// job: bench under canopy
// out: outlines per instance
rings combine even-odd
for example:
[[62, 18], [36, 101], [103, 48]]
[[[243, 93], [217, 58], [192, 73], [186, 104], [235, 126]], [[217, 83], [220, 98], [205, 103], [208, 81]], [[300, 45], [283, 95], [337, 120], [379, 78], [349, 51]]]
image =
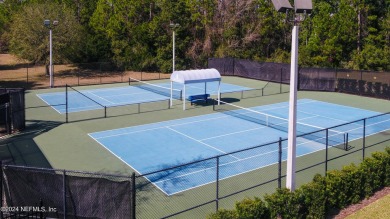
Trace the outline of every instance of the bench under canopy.
[[173, 103], [173, 82], [175, 82], [183, 85], [183, 92], [182, 96], [183, 106], [183, 110], [187, 109], [186, 108], [186, 84], [197, 83], [204, 83], [205, 87], [204, 94], [206, 94], [207, 90], [207, 82], [219, 81], [218, 82], [218, 89], [217, 93], [218, 97], [218, 105], [220, 101], [220, 92], [221, 76], [217, 69], [212, 68], [210, 69], [187, 70], [181, 71], [174, 71], [171, 75], [170, 79], [171, 83], [170, 101], [171, 107]]

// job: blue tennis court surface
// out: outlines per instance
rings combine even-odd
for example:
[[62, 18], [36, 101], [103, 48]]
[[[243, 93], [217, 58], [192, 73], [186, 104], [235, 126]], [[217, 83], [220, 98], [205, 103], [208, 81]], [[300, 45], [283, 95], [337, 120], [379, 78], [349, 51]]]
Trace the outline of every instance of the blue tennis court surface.
[[[170, 167], [211, 157], [266, 143], [277, 141], [279, 137], [287, 138], [286, 132], [227, 114], [218, 112], [212, 114], [118, 129], [92, 133], [88, 134], [104, 147], [140, 174], [144, 174]], [[331, 127], [359, 119], [381, 114], [377, 112], [339, 105], [308, 99], [299, 99], [298, 104], [298, 122], [310, 127], [323, 128]], [[164, 173], [150, 175], [146, 178], [166, 194], [170, 195], [207, 184], [215, 181], [215, 161], [210, 161], [183, 167], [175, 171], [171, 170]], [[223, 179], [264, 167], [276, 163], [278, 159], [278, 145], [273, 145], [269, 147], [261, 147], [254, 150], [223, 156], [219, 161], [219, 178]], [[311, 139], [297, 138], [297, 156], [302, 156], [306, 154], [325, 149], [325, 145], [319, 141]], [[254, 110], [283, 118], [288, 118], [288, 102], [274, 104], [250, 108]], [[366, 124], [366, 136], [390, 129], [390, 114], [373, 124]], [[335, 135], [348, 132], [350, 141], [361, 138], [363, 129], [360, 124], [352, 124], [333, 131]], [[287, 146], [283, 145], [283, 155], [287, 156]], [[287, 123], [278, 125], [287, 127]]]
[[[141, 86], [126, 86], [122, 87], [98, 89], [80, 90], [80, 93], [72, 90], [69, 87], [68, 98], [68, 112], [75, 112], [99, 109], [103, 106], [111, 107], [109, 106], [117, 106], [131, 104], [157, 101], [164, 100], [168, 100], [170, 95], [169, 91], [170, 83], [162, 83], [154, 84], [166, 88], [164, 91], [159, 90], [157, 93], [149, 90], [142, 89]], [[65, 92], [56, 92], [54, 93], [37, 94], [37, 96], [61, 114], [66, 112], [66, 104], [65, 106], [66, 96]], [[186, 96], [201, 94], [204, 94], [205, 87], [204, 83], [190, 84], [186, 86]], [[248, 90], [253, 89], [245, 87], [226, 83], [221, 83], [221, 93]], [[217, 95], [218, 82], [207, 82], [207, 93], [211, 95]], [[173, 89], [182, 89], [182, 85], [175, 83]]]

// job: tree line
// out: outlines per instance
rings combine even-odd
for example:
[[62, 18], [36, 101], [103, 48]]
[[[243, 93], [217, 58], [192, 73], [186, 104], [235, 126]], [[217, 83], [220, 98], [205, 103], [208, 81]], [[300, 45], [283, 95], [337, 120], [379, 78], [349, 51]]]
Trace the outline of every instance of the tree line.
[[[67, 63], [109, 61], [132, 70], [170, 72], [172, 68], [172, 32], [171, 23], [179, 25], [175, 28], [176, 69], [186, 69], [207, 67], [207, 59], [213, 57], [230, 57], [271, 62], [290, 62], [292, 22], [292, 14], [281, 14], [276, 12], [270, 0], [92, 0], [1, 0], [0, 5], [0, 43], [2, 51], [11, 53], [35, 63], [47, 63], [49, 53], [48, 28], [43, 25], [44, 19], [59, 20], [59, 25], [52, 28], [53, 32], [53, 60], [57, 63]], [[390, 67], [390, 0], [313, 0], [313, 12], [300, 24], [299, 53], [299, 62], [300, 66], [343, 68], [362, 70], [389, 71]]]

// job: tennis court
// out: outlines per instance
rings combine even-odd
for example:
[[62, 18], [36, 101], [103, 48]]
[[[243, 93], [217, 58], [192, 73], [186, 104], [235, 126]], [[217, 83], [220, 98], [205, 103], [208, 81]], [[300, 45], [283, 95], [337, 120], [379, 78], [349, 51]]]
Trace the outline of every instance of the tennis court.
[[[227, 109], [215, 113], [193, 117], [99, 132], [92, 133], [88, 135], [141, 175], [182, 164], [196, 161], [214, 156], [228, 154], [219, 159], [219, 175], [221, 180], [227, 178], [274, 164], [278, 159], [278, 145], [271, 145], [240, 153], [229, 154], [231, 152], [274, 141], [287, 136], [288, 102], [255, 107], [247, 109], [227, 104], [221, 104], [221, 109], [227, 105]], [[342, 124], [359, 119], [381, 114], [377, 112], [308, 99], [299, 99], [298, 104], [298, 133], [305, 133]], [[168, 170], [164, 173], [152, 174], [146, 178], [167, 195], [171, 195], [210, 183], [215, 181], [215, 163], [204, 162], [183, 167], [178, 171]], [[362, 126], [352, 123], [352, 124], [331, 130], [329, 134], [329, 146], [336, 146], [345, 143], [345, 137], [347, 132], [350, 141], [361, 138], [363, 130]], [[310, 135], [307, 137], [297, 139], [297, 157], [325, 149], [324, 137], [320, 136]], [[386, 120], [374, 121], [376, 125], [366, 124], [365, 132], [367, 136], [390, 129], [390, 114]], [[287, 145], [283, 145], [283, 156], [287, 155]]]
[[[170, 99], [170, 82], [153, 84], [133, 80], [129, 86], [110, 88], [93, 89], [83, 90], [68, 89], [67, 95], [66, 97], [66, 92], [59, 92], [40, 94], [36, 95], [60, 114], [66, 113], [66, 107], [68, 107], [68, 112], [76, 112], [100, 109], [104, 106], [110, 107], [140, 103], [152, 102], [166, 100]], [[187, 84], [186, 97], [205, 93], [205, 83], [196, 83], [188, 85]], [[221, 83], [221, 93], [247, 90], [251, 90], [252, 88], [225, 83]], [[218, 86], [218, 82], [208, 82], [206, 88], [206, 93], [213, 95], [217, 95]], [[175, 83], [173, 85], [173, 98], [177, 99], [181, 99], [182, 92], [181, 91], [182, 85]], [[65, 103], [67, 98], [68, 106]]]

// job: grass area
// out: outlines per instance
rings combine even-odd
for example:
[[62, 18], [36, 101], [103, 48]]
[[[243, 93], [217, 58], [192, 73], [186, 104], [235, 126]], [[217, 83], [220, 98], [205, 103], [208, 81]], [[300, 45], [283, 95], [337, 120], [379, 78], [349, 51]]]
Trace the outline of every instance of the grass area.
[[368, 218], [375, 219], [390, 218], [390, 212], [389, 208], [390, 204], [390, 195], [388, 195], [374, 202], [367, 206], [352, 214], [345, 218], [348, 219], [353, 219]]

